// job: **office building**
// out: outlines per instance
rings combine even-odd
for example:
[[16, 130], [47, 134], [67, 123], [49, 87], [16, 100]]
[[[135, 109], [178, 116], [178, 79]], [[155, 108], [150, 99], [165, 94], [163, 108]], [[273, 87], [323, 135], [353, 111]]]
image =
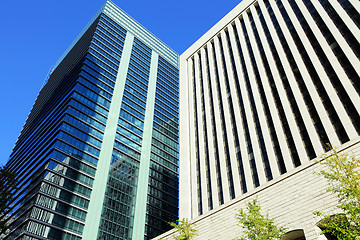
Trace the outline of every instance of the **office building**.
[[149, 239], [169, 229], [167, 222], [177, 220], [178, 214], [178, 55], [156, 37], [109, 0], [103, 6], [61, 58], [56, 65], [40, 92], [16, 143], [7, 165], [9, 169], [18, 174], [19, 190], [12, 204], [10, 232], [6, 239]]
[[289, 232], [286, 239], [317, 239], [319, 231], [316, 225], [318, 219], [311, 213], [315, 210], [333, 213], [337, 198], [325, 191], [328, 185], [322, 177], [312, 174], [322, 168], [313, 159], [320, 160], [327, 151], [327, 142], [341, 151], [356, 153], [360, 148], [359, 142], [360, 126], [360, 2], [356, 0], [260, 0], [256, 1], [244, 0], [180, 56], [180, 218], [191, 218], [199, 232], [198, 239], [233, 239], [240, 235], [240, 228], [236, 224], [236, 209], [243, 208], [254, 197], [258, 197], [261, 205], [279, 224], [288, 228]]

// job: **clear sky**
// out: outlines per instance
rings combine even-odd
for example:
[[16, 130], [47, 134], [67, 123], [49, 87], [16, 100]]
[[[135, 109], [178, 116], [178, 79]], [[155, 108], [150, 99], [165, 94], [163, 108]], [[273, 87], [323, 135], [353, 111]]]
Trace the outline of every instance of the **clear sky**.
[[[2, 10], [0, 16], [0, 70], [1, 78], [0, 95], [0, 165], [5, 164], [9, 156], [18, 136], [49, 70], [72, 42], [91, 18], [103, 4], [104, 0], [20, 0], [16, 1], [1, 1]], [[242, 0], [112, 0], [117, 5], [177, 52], [181, 54]]]

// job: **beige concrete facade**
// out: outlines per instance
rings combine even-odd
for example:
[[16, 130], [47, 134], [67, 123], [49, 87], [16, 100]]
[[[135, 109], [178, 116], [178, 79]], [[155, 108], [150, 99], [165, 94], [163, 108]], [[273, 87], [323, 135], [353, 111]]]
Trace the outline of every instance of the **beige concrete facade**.
[[[262, 205], [277, 222], [291, 231], [298, 229], [304, 232], [306, 239], [321, 239], [316, 223], [320, 220], [311, 213], [315, 210], [330, 212], [335, 211], [336, 198], [325, 191], [327, 187], [326, 181], [312, 172], [321, 170], [321, 165], [315, 164], [315, 160], [321, 160], [327, 150], [326, 143], [347, 151], [359, 152], [360, 146], [360, 52], [360, 30], [358, 21], [349, 11], [359, 14], [360, 2], [355, 0], [342, 1], [308, 0], [299, 1], [293, 0], [244, 0], [231, 11], [180, 56], [180, 219], [187, 218], [196, 223], [200, 239], [233, 239], [240, 233], [235, 220], [236, 211], [257, 195]], [[297, 239], [295, 231], [286, 239]]]
[[[323, 5], [316, 0], [302, 1], [273, 1], [263, 0], [255, 1], [245, 0], [238, 5], [180, 56], [180, 218], [195, 218], [229, 201], [281, 177], [284, 172], [288, 173], [325, 153], [325, 144], [329, 143], [338, 146], [359, 136], [360, 104], [359, 76], [360, 62], [354, 50], [358, 43], [348, 44], [349, 35], [358, 40], [360, 33], [354, 22], [340, 5], [334, 1], [325, 2], [327, 8], [331, 7], [343, 20], [343, 27], [349, 29], [346, 35], [341, 27], [329, 17]], [[349, 1], [355, 10], [359, 8], [360, 3], [356, 1]], [[335, 43], [329, 45], [329, 34]], [[321, 22], [313, 13], [315, 12], [321, 16]], [[349, 64], [345, 66], [342, 61], [346, 58]], [[341, 56], [337, 56], [338, 50], [342, 51]], [[322, 20], [327, 27], [321, 25]]]
[[[263, 214], [269, 213], [269, 217], [274, 218], [276, 223], [287, 228], [289, 233], [295, 230], [303, 230], [306, 240], [310, 240], [327, 239], [320, 234], [320, 229], [315, 225], [322, 219], [311, 213], [314, 211], [323, 211], [330, 214], [339, 212], [336, 208], [337, 201], [337, 197], [325, 190], [329, 187], [328, 182], [322, 177], [313, 173], [321, 171], [324, 167], [313, 160], [305, 164], [260, 187], [253, 190], [201, 216], [194, 218], [191, 222], [195, 224], [194, 228], [198, 230], [198, 236], [194, 239], [203, 240], [229, 240], [240, 236], [241, 232], [241, 228], [237, 224], [235, 216], [239, 208], [245, 208], [247, 203], [255, 197], [257, 197], [261, 205]], [[360, 137], [343, 145], [339, 150], [344, 153], [353, 154], [360, 157]], [[172, 230], [154, 239], [173, 240], [174, 234]], [[291, 240], [296, 238], [290, 237], [284, 239]]]

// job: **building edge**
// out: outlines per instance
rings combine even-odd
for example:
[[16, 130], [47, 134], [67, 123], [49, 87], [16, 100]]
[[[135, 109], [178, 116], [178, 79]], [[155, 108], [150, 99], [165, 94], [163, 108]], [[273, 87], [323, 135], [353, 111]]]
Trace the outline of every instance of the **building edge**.
[[212, 27], [203, 35], [197, 40], [186, 50], [180, 55], [180, 59], [182, 57], [186, 59], [191, 56], [195, 52], [196, 52], [203, 46], [211, 39], [216, 35], [223, 29], [232, 21], [254, 3], [257, 0], [245, 1], [247, 0], [243, 0], [222, 18]]
[[[44, 88], [48, 85], [48, 82], [53, 82], [54, 73], [60, 65], [64, 62], [67, 57], [73, 50], [76, 46], [78, 42], [82, 39], [97, 20], [102, 13], [111, 16], [115, 21], [121, 25], [123, 25], [126, 30], [135, 35], [142, 41], [152, 47], [156, 53], [163, 57], [170, 63], [177, 68], [179, 67], [179, 55], [162, 41], [119, 7], [109, 0], [105, 0], [105, 2], [81, 31], [74, 40], [57, 61], [46, 80], [43, 84], [36, 98], [35, 103], [44, 97], [42, 93]], [[21, 130], [19, 135], [28, 128], [32, 121], [36, 116], [39, 112], [38, 104], [34, 104], [31, 109], [25, 122]], [[123, 16], [125, 20], [120, 19], [113, 14], [114, 10], [115, 11]], [[154, 40], [156, 44], [152, 43]]]

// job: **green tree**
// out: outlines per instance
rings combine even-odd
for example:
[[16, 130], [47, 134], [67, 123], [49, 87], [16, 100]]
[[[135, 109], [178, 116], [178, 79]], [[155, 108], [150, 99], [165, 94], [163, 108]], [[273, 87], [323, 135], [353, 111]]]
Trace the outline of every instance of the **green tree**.
[[0, 167], [0, 235], [6, 231], [8, 227], [7, 227], [6, 223], [5, 216], [9, 210], [9, 206], [13, 198], [17, 188], [17, 181], [16, 174], [10, 171], [7, 167], [1, 166]]
[[261, 214], [261, 208], [259, 203], [256, 198], [247, 203], [246, 212], [241, 208], [236, 216], [239, 223], [238, 224], [243, 230], [243, 236], [235, 240], [275, 240], [280, 239], [282, 235], [286, 232], [286, 229], [282, 227], [279, 227], [275, 224], [273, 219], [269, 218], [268, 214], [265, 216]]
[[195, 236], [197, 236], [197, 230], [193, 228], [194, 226], [194, 224], [189, 222], [187, 218], [183, 218], [182, 220], [177, 220], [175, 224], [174, 222], [169, 223], [170, 225], [171, 226], [175, 228], [175, 232], [179, 234], [173, 238], [176, 240], [190, 240], [194, 239]]
[[327, 179], [331, 186], [326, 190], [336, 194], [338, 198], [338, 203], [337, 207], [344, 213], [331, 216], [320, 212], [314, 212], [314, 214], [324, 217], [320, 224], [320, 227], [325, 235], [329, 234], [341, 240], [349, 240], [360, 239], [360, 163], [360, 159], [352, 155], [340, 153], [334, 148], [331, 155], [319, 163], [325, 166], [327, 170], [323, 170], [317, 173]]

